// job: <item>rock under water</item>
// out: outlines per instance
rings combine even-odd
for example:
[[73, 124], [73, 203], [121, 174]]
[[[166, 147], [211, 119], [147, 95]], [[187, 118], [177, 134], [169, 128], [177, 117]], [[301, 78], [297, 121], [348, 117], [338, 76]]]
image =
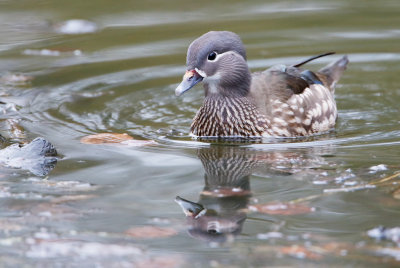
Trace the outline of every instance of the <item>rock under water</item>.
[[0, 164], [10, 167], [28, 170], [35, 175], [40, 176], [44, 176], [48, 174], [55, 166], [57, 162], [57, 152], [54, 146], [48, 141], [43, 138], [40, 137], [36, 138], [28, 144], [23, 146], [16, 144], [11, 145], [1, 150], [0, 151]]

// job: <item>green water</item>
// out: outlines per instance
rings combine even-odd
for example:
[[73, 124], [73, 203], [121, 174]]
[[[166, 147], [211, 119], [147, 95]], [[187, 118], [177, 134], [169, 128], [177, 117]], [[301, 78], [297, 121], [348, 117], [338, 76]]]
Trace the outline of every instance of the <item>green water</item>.
[[[143, 267], [164, 267], [375, 266], [399, 266], [400, 254], [399, 244], [390, 240], [379, 241], [369, 237], [366, 231], [379, 226], [400, 227], [400, 201], [397, 196], [399, 177], [370, 188], [367, 184], [400, 172], [400, 105], [400, 2], [396, 1], [197, 1], [0, 1], [0, 99], [3, 103], [0, 125], [1, 135], [7, 139], [3, 146], [41, 136], [53, 143], [61, 156], [57, 165], [46, 178], [35, 176], [26, 170], [4, 167], [0, 168], [0, 266]], [[310, 56], [334, 50], [338, 55], [324, 58], [308, 64], [308, 68], [315, 70], [347, 53], [350, 63], [336, 90], [339, 118], [335, 132], [303, 141], [276, 141], [269, 143], [220, 144], [214, 145], [193, 140], [188, 136], [191, 121], [202, 102], [203, 90], [198, 86], [178, 99], [173, 93], [185, 70], [186, 50], [191, 41], [209, 30], [230, 30], [240, 34], [246, 47], [249, 65], [253, 71], [265, 69], [274, 64], [293, 64]], [[154, 139], [159, 145], [140, 147], [81, 144], [80, 139], [87, 135], [105, 132], [127, 133], [137, 139]], [[248, 208], [255, 204], [299, 200], [296, 205], [308, 208], [307, 212], [289, 215], [254, 212]], [[216, 214], [197, 222], [186, 218], [174, 200], [176, 195], [202, 204]], [[60, 33], [60, 23], [72, 19], [85, 19], [98, 25], [96, 32], [73, 35]], [[165, 228], [176, 232], [154, 238], [140, 238], [125, 231], [144, 226]], [[214, 196], [211, 191], [239, 187], [248, 194], [225, 197]], [[228, 225], [224, 233], [210, 234], [199, 232], [214, 224]], [[34, 78], [31, 82], [18, 83], [7, 80], [12, 74], [20, 74]], [[53, 55], [43, 55], [43, 48], [53, 51]], [[379, 164], [382, 170], [370, 170]]]

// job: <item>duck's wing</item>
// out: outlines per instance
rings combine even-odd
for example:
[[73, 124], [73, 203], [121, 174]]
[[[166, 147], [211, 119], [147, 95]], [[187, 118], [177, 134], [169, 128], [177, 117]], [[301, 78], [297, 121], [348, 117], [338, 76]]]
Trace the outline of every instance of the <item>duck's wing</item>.
[[347, 66], [348, 62], [349, 62], [347, 56], [344, 56], [338, 60], [324, 67], [317, 72], [313, 72], [309, 70], [301, 70], [299, 67], [313, 60], [329, 55], [334, 54], [334, 52], [330, 52], [319, 55], [310, 58], [292, 66], [280, 65], [276, 65], [260, 73], [253, 74], [251, 93], [262, 92], [274, 95], [283, 100], [287, 99], [294, 94], [301, 94], [307, 88], [314, 84], [322, 85], [328, 88], [333, 93], [336, 84], [342, 75]]
[[272, 135], [283, 136], [303, 136], [326, 131], [334, 127], [337, 115], [336, 104], [334, 98], [334, 92], [333, 88], [346, 66], [348, 61], [346, 56], [339, 60], [323, 68], [318, 72], [314, 72], [307, 70], [301, 70], [294, 66], [277, 65], [263, 72], [253, 74], [250, 95], [261, 112], [267, 117], [270, 122], [271, 129], [275, 129]]
[[317, 74], [308, 70], [302, 72], [296, 67], [280, 65], [276, 65], [263, 72], [255, 73], [252, 76], [250, 94], [255, 101], [258, 108], [267, 115], [271, 114], [274, 109], [273, 104], [278, 102], [281, 103], [287, 103], [291, 98], [302, 97], [302, 99], [311, 99], [312, 95], [308, 91], [310, 90], [315, 91], [315, 85], [321, 85], [326, 87], [322, 81], [318, 78]]

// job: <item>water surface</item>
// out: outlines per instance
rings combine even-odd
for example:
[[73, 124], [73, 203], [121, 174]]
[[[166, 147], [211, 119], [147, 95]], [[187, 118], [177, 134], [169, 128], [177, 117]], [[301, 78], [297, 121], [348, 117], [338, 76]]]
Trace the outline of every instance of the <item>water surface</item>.
[[[380, 226], [390, 228], [399, 227], [400, 209], [398, 177], [379, 184], [375, 182], [399, 172], [400, 152], [399, 81], [400, 63], [400, 5], [398, 1], [355, 1], [268, 1], [203, 1], [195, 3], [184, 1], [121, 1], [111, 4], [107, 1], [1, 1], [0, 6], [0, 87], [2, 106], [0, 129], [6, 140], [3, 147], [13, 143], [30, 141], [39, 136], [49, 140], [58, 150], [60, 160], [47, 177], [36, 176], [27, 170], [4, 167], [0, 168], [0, 227], [0, 261], [6, 266], [35, 265], [173, 267], [300, 266], [335, 266], [398, 265], [400, 258], [399, 240], [377, 240], [368, 236], [367, 231]], [[212, 143], [192, 140], [188, 135], [191, 120], [202, 102], [203, 92], [199, 86], [177, 99], [173, 92], [183, 74], [187, 46], [197, 37], [210, 30], [230, 30], [239, 34], [246, 46], [249, 64], [253, 71], [265, 69], [274, 64], [293, 64], [310, 56], [334, 50], [339, 54], [307, 64], [314, 71], [344, 54], [349, 56], [350, 64], [336, 89], [339, 118], [335, 132], [304, 140], [277, 140], [260, 143]], [[136, 139], [157, 141], [157, 145], [140, 147], [81, 144], [80, 139], [85, 136], [104, 132], [127, 133]], [[173, 199], [177, 196], [205, 205], [209, 212], [200, 222], [187, 219]], [[92, 33], [64, 34], [62, 21], [83, 19], [97, 24]], [[291, 204], [294, 208], [274, 213], [253, 211], [257, 204]], [[9, 78], [14, 74], [21, 74], [30, 81], [15, 81]], [[157, 234], [145, 234], [143, 227]]]

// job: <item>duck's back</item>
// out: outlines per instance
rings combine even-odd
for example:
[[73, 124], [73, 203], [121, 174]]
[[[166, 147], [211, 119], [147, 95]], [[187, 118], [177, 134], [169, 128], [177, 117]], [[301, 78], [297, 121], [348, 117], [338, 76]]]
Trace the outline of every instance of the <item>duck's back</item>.
[[275, 66], [263, 72], [253, 74], [251, 83], [250, 96], [254, 101], [261, 113], [264, 114], [270, 127], [267, 131], [267, 135], [288, 137], [299, 136], [306, 136], [318, 133], [326, 132], [333, 128], [335, 124], [337, 116], [337, 110], [334, 95], [334, 86], [339, 79], [348, 62], [347, 57], [345, 56], [339, 60], [329, 65], [315, 73], [307, 70], [302, 71], [295, 67]]

